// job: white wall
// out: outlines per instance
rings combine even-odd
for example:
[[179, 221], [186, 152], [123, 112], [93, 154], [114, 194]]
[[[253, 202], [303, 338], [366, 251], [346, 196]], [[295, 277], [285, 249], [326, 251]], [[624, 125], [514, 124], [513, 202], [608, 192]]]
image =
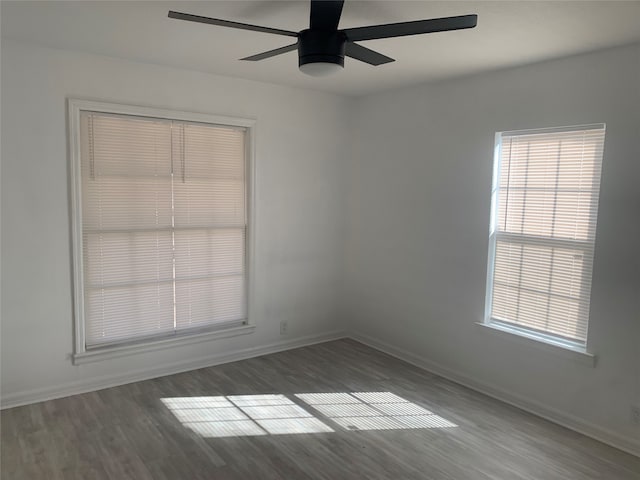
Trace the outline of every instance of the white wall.
[[[404, 357], [640, 453], [640, 427], [630, 425], [630, 405], [640, 402], [640, 113], [640, 45], [477, 76], [441, 84], [401, 90], [360, 99], [355, 112], [356, 140], [351, 182], [345, 305], [355, 334]], [[606, 122], [607, 128], [593, 280], [589, 338], [589, 349], [598, 355], [597, 367], [587, 365], [475, 324], [483, 321], [492, 159], [495, 131], [594, 123]]]
[[[2, 400], [5, 405], [111, 383], [127, 376], [144, 376], [217, 361], [229, 353], [254, 354], [281, 340], [313, 341], [344, 327], [338, 323], [336, 308], [343, 270], [337, 252], [342, 252], [344, 229], [344, 169], [350, 102], [338, 96], [84, 54], [35, 47], [2, 40], [2, 333], [1, 382]], [[68, 357], [72, 350], [72, 286], [70, 248], [69, 189], [65, 98], [69, 96], [224, 115], [257, 118], [256, 136], [257, 204], [254, 323], [258, 326], [254, 334], [73, 367]], [[282, 338], [279, 333], [279, 321], [288, 320], [289, 334]]]

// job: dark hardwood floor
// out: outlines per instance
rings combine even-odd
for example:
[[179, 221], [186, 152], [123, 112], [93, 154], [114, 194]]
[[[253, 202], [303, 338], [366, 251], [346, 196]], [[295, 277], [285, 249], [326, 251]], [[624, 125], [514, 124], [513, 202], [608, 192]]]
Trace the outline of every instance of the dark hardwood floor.
[[433, 375], [351, 340], [341, 340], [276, 354], [3, 411], [1, 415], [1, 476], [2, 480], [41, 479], [187, 480], [315, 479], [338, 480], [358, 479], [537, 480], [640, 480], [640, 459]]

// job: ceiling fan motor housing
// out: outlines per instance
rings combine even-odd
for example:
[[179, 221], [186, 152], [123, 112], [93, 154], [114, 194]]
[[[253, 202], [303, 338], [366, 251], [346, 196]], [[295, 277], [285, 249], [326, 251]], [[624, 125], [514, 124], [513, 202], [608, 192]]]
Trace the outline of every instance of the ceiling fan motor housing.
[[298, 33], [298, 44], [299, 66], [312, 63], [332, 63], [343, 67], [344, 63], [346, 36], [342, 32], [336, 31], [313, 30], [307, 29]]

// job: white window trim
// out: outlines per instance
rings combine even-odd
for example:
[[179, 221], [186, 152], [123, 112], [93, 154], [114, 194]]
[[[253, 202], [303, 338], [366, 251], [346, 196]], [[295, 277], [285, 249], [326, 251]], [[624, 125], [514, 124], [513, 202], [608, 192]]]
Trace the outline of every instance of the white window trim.
[[[597, 361], [597, 356], [588, 349], [588, 337], [584, 344], [539, 333], [526, 328], [520, 328], [516, 325], [506, 324], [491, 317], [491, 310], [493, 291], [492, 287], [493, 281], [497, 236], [496, 227], [497, 204], [495, 198], [497, 191], [497, 181], [500, 170], [501, 162], [500, 146], [503, 133], [514, 134], [563, 132], [587, 129], [605, 128], [605, 123], [594, 124], [509, 131], [497, 132], [494, 140], [491, 200], [489, 247], [488, 253], [484, 321], [476, 324], [487, 328], [486, 331], [495, 332], [506, 338], [510, 337], [526, 345], [541, 346], [544, 350], [557, 353], [575, 359], [587, 365], [594, 367]], [[569, 240], [559, 240], [558, 243], [581, 247], [582, 242]]]
[[[150, 107], [119, 104], [73, 98], [68, 98], [68, 111], [71, 196], [71, 231], [72, 241], [74, 296], [74, 349], [72, 360], [75, 365], [168, 348], [217, 339], [252, 333], [256, 327], [253, 321], [255, 283], [254, 279], [255, 237], [255, 119], [231, 117]], [[247, 206], [246, 245], [247, 319], [243, 325], [185, 334], [104, 347], [87, 350], [85, 340], [82, 222], [80, 155], [80, 113], [83, 111], [128, 115], [241, 127], [246, 129], [246, 164]]]

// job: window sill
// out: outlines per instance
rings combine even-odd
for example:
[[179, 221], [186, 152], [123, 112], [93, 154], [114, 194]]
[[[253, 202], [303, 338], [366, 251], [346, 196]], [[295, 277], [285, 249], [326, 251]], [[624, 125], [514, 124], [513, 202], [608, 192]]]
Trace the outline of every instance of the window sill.
[[79, 365], [117, 358], [130, 355], [193, 344], [207, 341], [215, 339], [226, 338], [253, 333], [255, 329], [255, 325], [242, 325], [242, 326], [206, 332], [180, 337], [175, 337], [146, 341], [142, 343], [106, 347], [73, 354], [72, 359], [74, 365]]
[[541, 338], [518, 329], [507, 326], [477, 322], [476, 325], [483, 327], [482, 330], [488, 332], [494, 332], [506, 339], [510, 339], [524, 345], [530, 346], [549, 353], [569, 359], [590, 367], [595, 367], [597, 358], [594, 354], [587, 352], [585, 348], [568, 345], [565, 345]]

